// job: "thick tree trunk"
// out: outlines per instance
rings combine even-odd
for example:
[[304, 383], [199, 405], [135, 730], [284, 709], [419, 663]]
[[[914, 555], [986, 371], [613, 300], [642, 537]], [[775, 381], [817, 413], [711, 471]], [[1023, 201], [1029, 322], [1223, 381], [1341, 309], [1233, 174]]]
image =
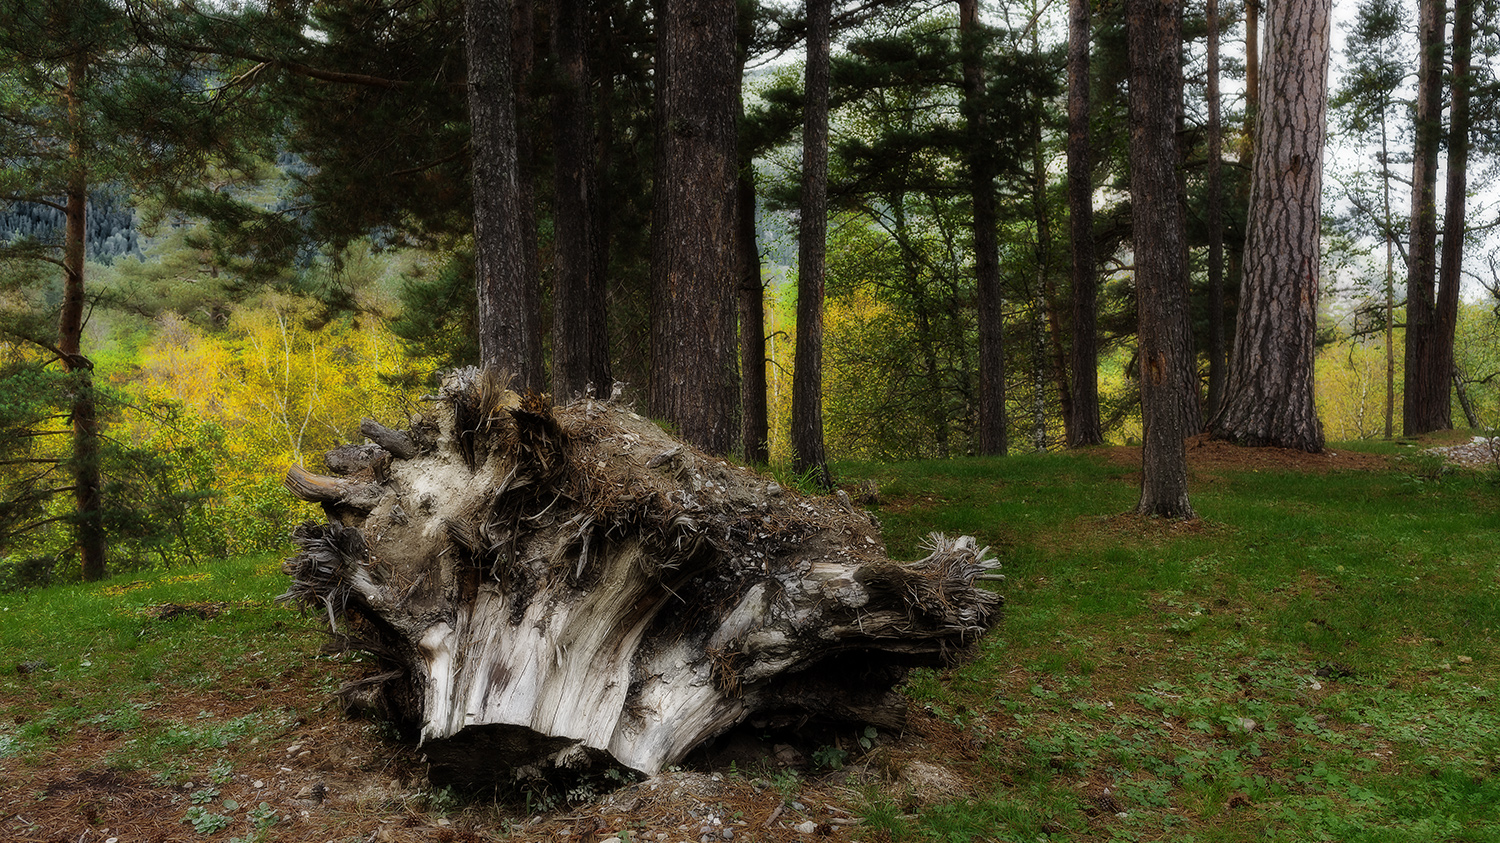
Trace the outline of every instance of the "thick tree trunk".
[[654, 413], [676, 425], [686, 440], [712, 453], [725, 454], [732, 448], [739, 423], [735, 411], [738, 393], [733, 285], [737, 274], [735, 226], [736, 206], [736, 8], [734, 0], [657, 0], [657, 150], [652, 232], [651, 369], [650, 404]]
[[1420, 61], [1418, 71], [1412, 173], [1412, 208], [1408, 260], [1403, 413], [1403, 433], [1410, 436], [1451, 427], [1450, 410], [1450, 369], [1436, 369], [1438, 334], [1435, 294], [1437, 219], [1435, 195], [1441, 133], [1442, 87], [1445, 5], [1443, 0], [1420, 0], [1418, 21]]
[[823, 325], [827, 208], [828, 113], [831, 35], [831, 0], [809, 0], [803, 138], [802, 175], [799, 232], [796, 344], [793, 372], [790, 430], [794, 472], [807, 477], [822, 489], [830, 490], [835, 486], [827, 464], [822, 413]]
[[1176, 4], [1159, 0], [1128, 0], [1126, 8], [1130, 61], [1130, 156], [1137, 297], [1141, 400], [1144, 433], [1142, 493], [1136, 510], [1142, 514], [1187, 519], [1195, 517], [1188, 495], [1185, 438], [1190, 432], [1183, 408], [1187, 405], [1193, 359], [1189, 319], [1185, 220], [1177, 175], [1178, 151], [1176, 133], [1181, 102], [1180, 41], [1181, 22]]
[[87, 177], [83, 162], [83, 123], [80, 99], [87, 69], [87, 58], [80, 55], [71, 60], [65, 93], [69, 111], [69, 163], [73, 166], [66, 185], [63, 264], [64, 276], [62, 305], [60, 309], [58, 346], [66, 370], [74, 375], [71, 398], [72, 450], [71, 461], [75, 503], [74, 526], [82, 580], [99, 581], [106, 573], [106, 545], [102, 517], [102, 489], [99, 432], [91, 362], [80, 352], [86, 302], [85, 277]]
[[500, 0], [469, 0], [465, 18], [466, 54], [468, 58], [475, 244], [475, 264], [480, 355], [484, 364], [513, 373], [520, 389], [543, 389], [539, 306], [531, 232], [526, 224], [530, 210], [521, 179], [513, 59], [511, 3]]
[[327, 461], [355, 474], [310, 482], [299, 468], [289, 472], [288, 488], [325, 505], [330, 522], [298, 527], [288, 597], [315, 609], [384, 663], [379, 674], [345, 688], [346, 695], [384, 710], [419, 733], [436, 783], [478, 788], [529, 778], [570, 776], [611, 763], [652, 774], [745, 718], [785, 723], [810, 718], [852, 719], [899, 728], [905, 703], [890, 689], [911, 665], [939, 663], [977, 639], [998, 616], [999, 596], [974, 586], [996, 565], [969, 539], [932, 539], [932, 556], [913, 564], [888, 561], [872, 519], [840, 498], [807, 498], [674, 440], [623, 406], [587, 398], [556, 409], [506, 390], [494, 377], [465, 369], [448, 377], [433, 411], [412, 424], [420, 455], [406, 460], [360, 450]]
[[1071, 316], [1072, 340], [1069, 359], [1072, 420], [1068, 427], [1068, 446], [1077, 447], [1101, 444], [1103, 440], [1098, 395], [1098, 268], [1094, 245], [1093, 218], [1093, 168], [1090, 147], [1090, 50], [1091, 10], [1089, 0], [1070, 0], [1068, 63], [1068, 124], [1067, 159], [1071, 244], [1072, 311]]
[[995, 175], [993, 141], [989, 136], [984, 101], [986, 85], [982, 63], [985, 41], [980, 31], [977, 0], [959, 0], [960, 30], [965, 114], [968, 136], [968, 173], [972, 198], [972, 232], [975, 263], [978, 333], [978, 421], [977, 442], [979, 455], [1003, 455], [1008, 451], [1007, 433], [1003, 305], [1000, 286], [997, 236], [998, 214], [994, 183]]
[[600, 255], [601, 233], [598, 229], [597, 188], [587, 52], [589, 22], [586, 0], [554, 0], [552, 7], [552, 39], [558, 78], [552, 92], [554, 140], [554, 227], [556, 244], [552, 333], [552, 394], [560, 399], [583, 395], [591, 386], [598, 395], [608, 396], [611, 390], [604, 267]]
[[1283, 447], [1318, 453], [1323, 449], [1323, 436], [1314, 401], [1315, 336], [1320, 282], [1321, 189], [1326, 112], [1331, 10], [1331, 0], [1296, 0], [1271, 7], [1267, 23], [1268, 40], [1258, 118], [1245, 257], [1238, 321], [1225, 405], [1213, 425], [1213, 436], [1246, 445]]

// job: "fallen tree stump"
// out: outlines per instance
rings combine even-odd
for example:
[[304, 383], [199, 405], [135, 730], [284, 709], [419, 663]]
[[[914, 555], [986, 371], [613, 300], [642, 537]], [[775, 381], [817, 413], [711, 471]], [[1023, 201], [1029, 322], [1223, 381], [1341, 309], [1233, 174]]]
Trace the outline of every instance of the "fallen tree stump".
[[997, 564], [970, 538], [933, 537], [929, 557], [909, 564], [887, 560], [875, 521], [840, 497], [813, 499], [682, 444], [624, 406], [591, 398], [552, 408], [537, 396], [519, 397], [493, 375], [469, 369], [449, 375], [430, 412], [416, 418], [407, 433], [366, 424], [401, 453], [377, 445], [347, 446], [329, 453], [330, 478], [294, 466], [286, 481], [293, 494], [322, 503], [329, 521], [298, 526], [287, 597], [326, 613], [332, 627], [384, 661], [383, 671], [344, 690], [418, 731], [436, 783], [476, 786], [618, 764], [651, 775], [752, 714], [773, 724], [825, 717], [899, 729], [906, 707], [892, 688], [912, 666], [943, 663], [977, 640], [997, 618], [1001, 597], [974, 584], [977, 579], [999, 579]]

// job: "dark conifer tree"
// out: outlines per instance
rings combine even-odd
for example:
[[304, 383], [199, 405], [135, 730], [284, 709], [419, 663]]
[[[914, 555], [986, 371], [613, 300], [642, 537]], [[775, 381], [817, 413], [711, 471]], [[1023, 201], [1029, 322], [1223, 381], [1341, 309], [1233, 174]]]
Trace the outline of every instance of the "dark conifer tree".
[[734, 412], [738, 397], [733, 286], [738, 271], [735, 245], [736, 189], [736, 126], [737, 114], [736, 5], [734, 0], [657, 0], [655, 183], [652, 220], [650, 405], [654, 413], [676, 425], [683, 438], [713, 454], [729, 453], [739, 424]]
[[822, 402], [823, 309], [827, 221], [829, 84], [831, 37], [831, 0], [809, 0], [807, 45], [800, 215], [796, 344], [792, 389], [791, 432], [794, 470], [825, 490], [831, 490], [834, 484], [828, 467], [823, 435]]
[[1181, 103], [1180, 15], [1177, 3], [1158, 0], [1128, 0], [1126, 7], [1130, 63], [1130, 152], [1141, 399], [1144, 434], [1142, 486], [1137, 511], [1145, 515], [1187, 519], [1195, 517], [1188, 495], [1185, 437], [1194, 431], [1183, 409], [1192, 393], [1192, 353], [1188, 309], [1185, 220], [1177, 172], [1179, 157], [1176, 134]]
[[466, 10], [465, 41], [469, 70], [469, 97], [473, 160], [474, 238], [478, 328], [482, 364], [514, 376], [518, 389], [539, 391], [543, 388], [539, 304], [534, 259], [534, 244], [526, 223], [531, 213], [527, 192], [523, 189], [517, 123], [515, 70], [512, 66], [512, 4], [495, 0], [470, 0]]
[[1070, 371], [1072, 421], [1068, 426], [1070, 448], [1103, 443], [1098, 394], [1098, 268], [1094, 245], [1093, 166], [1090, 145], [1090, 54], [1091, 10], [1089, 0], [1069, 0], [1067, 172], [1071, 245], [1072, 301]]
[[107, 537], [101, 465], [102, 431], [92, 362], [82, 341], [93, 298], [86, 284], [87, 208], [91, 189], [112, 184], [171, 191], [173, 185], [199, 173], [210, 155], [234, 162], [237, 145], [224, 130], [206, 88], [207, 70], [161, 41], [162, 32], [113, 3], [93, 0], [6, 0], [0, 3], [0, 75], [6, 79], [6, 95], [0, 103], [0, 183], [6, 186], [0, 200], [54, 209], [61, 218], [61, 238], [50, 238], [51, 227], [0, 245], [5, 258], [42, 261], [62, 270], [53, 334], [41, 328], [36, 312], [6, 313], [0, 332], [46, 350], [69, 375], [65, 411], [71, 425], [71, 450], [67, 462], [75, 504], [72, 517], [80, 573], [85, 580], [98, 580], [106, 574]]
[[591, 385], [600, 396], [611, 394], [603, 245], [598, 227], [597, 149], [592, 128], [591, 76], [588, 61], [589, 19], [586, 0], [553, 0], [551, 36], [558, 80], [552, 92], [554, 159], [554, 259], [552, 341], [552, 393], [559, 400], [582, 393]]
[[1437, 264], [1437, 216], [1435, 195], [1442, 134], [1442, 86], [1446, 5], [1443, 0], [1419, 0], [1418, 27], [1419, 66], [1417, 80], [1412, 175], [1412, 199], [1410, 237], [1407, 255], [1405, 358], [1402, 424], [1405, 435], [1411, 436], [1451, 427], [1450, 404], [1451, 365], [1442, 368], [1440, 348], [1444, 331], [1436, 284]]
[[979, 19], [978, 0], [959, 0], [960, 45], [967, 139], [969, 191], [972, 198], [972, 224], [978, 327], [978, 410], [977, 451], [982, 455], [1004, 455], [1008, 450], [1006, 400], [1006, 361], [997, 233], [999, 223], [995, 185], [998, 149], [991, 136], [987, 112], [984, 55], [989, 41]]

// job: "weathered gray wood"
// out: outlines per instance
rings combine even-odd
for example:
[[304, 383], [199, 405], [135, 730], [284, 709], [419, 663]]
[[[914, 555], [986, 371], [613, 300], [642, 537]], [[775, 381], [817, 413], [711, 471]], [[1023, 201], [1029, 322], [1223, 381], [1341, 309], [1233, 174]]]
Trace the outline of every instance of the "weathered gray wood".
[[347, 505], [363, 512], [373, 510], [384, 494], [384, 490], [376, 484], [314, 474], [299, 466], [293, 466], [288, 469], [283, 481], [285, 486], [294, 496], [306, 501], [335, 505]]
[[391, 458], [391, 453], [377, 444], [347, 444], [324, 453], [324, 462], [330, 471], [339, 476], [347, 476], [356, 475], [372, 477], [382, 476]]
[[[300, 526], [288, 597], [348, 618], [385, 661], [380, 705], [415, 726], [437, 782], [477, 786], [518, 777], [562, 775], [606, 763], [654, 773], [745, 718], [857, 720], [897, 729], [905, 702], [889, 691], [911, 665], [940, 663], [976, 640], [998, 616], [999, 595], [973, 585], [997, 565], [972, 539], [933, 538], [931, 555], [915, 564], [889, 561], [873, 519], [836, 498], [810, 498], [680, 443], [625, 407], [589, 398], [555, 409], [502, 389], [497, 379], [469, 370], [450, 376], [432, 414], [416, 421], [421, 454], [391, 463], [381, 499], [367, 512], [338, 508], [331, 524]], [[368, 681], [358, 691], [367, 702], [375, 695]]]
[[416, 456], [419, 451], [417, 444], [407, 433], [386, 427], [372, 419], [366, 418], [361, 421], [360, 430], [361, 434], [390, 453], [396, 459], [410, 459]]

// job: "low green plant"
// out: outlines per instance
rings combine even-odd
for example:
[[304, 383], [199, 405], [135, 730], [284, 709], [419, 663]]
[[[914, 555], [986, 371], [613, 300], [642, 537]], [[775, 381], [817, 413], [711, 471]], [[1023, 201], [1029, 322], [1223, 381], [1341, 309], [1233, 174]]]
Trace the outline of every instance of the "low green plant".
[[227, 815], [215, 813], [201, 805], [196, 805], [187, 809], [182, 822], [192, 825], [196, 832], [201, 835], [212, 835], [228, 827], [232, 822], [232, 818]]
[[838, 770], [842, 769], [849, 755], [848, 750], [832, 745], [824, 745], [815, 750], [812, 754], [813, 761], [820, 768], [830, 770]]
[[231, 837], [228, 843], [265, 843], [269, 838], [271, 829], [281, 821], [281, 815], [266, 802], [261, 802], [259, 806], [248, 811], [246, 817], [251, 826], [250, 835]]
[[231, 781], [233, 777], [233, 764], [227, 759], [219, 759], [211, 768], [209, 772], [210, 781], [216, 784], [225, 784]]

